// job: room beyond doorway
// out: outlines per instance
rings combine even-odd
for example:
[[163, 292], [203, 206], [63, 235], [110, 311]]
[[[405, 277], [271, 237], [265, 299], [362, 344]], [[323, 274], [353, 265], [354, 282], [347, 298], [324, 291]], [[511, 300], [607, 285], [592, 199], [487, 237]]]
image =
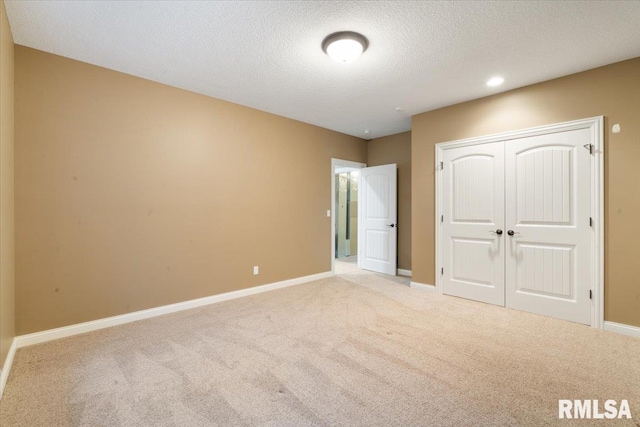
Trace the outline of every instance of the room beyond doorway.
[[363, 272], [363, 270], [358, 269], [357, 260], [357, 255], [348, 256], [336, 259], [336, 264], [335, 273], [336, 275]]
[[335, 176], [335, 204], [336, 210], [334, 218], [335, 226], [335, 258], [341, 258], [357, 256], [358, 237], [357, 239], [358, 227], [358, 182], [359, 170], [338, 171]]
[[[331, 271], [335, 273], [335, 262], [338, 257], [344, 257], [350, 255], [357, 255], [358, 245], [357, 241], [358, 225], [357, 218], [358, 214], [357, 205], [357, 192], [359, 173], [361, 169], [366, 167], [367, 164], [334, 158], [331, 161], [331, 211], [327, 212], [331, 219]], [[349, 216], [355, 216], [355, 220], [351, 220], [347, 221], [347, 186], [354, 191], [349, 191], [349, 201], [355, 201], [355, 206], [349, 206]], [[341, 181], [343, 185], [343, 191], [340, 193]], [[347, 233], [347, 224], [349, 224], [349, 229]]]

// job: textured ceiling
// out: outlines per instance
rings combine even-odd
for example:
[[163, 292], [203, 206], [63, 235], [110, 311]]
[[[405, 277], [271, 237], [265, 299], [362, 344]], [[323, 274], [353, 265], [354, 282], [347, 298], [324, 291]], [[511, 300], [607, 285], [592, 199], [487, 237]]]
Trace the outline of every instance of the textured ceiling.
[[[410, 115], [611, 63], [640, 56], [640, 2], [501, 2], [329, 1], [213, 1], [207, 2], [135, 1], [5, 1], [15, 43], [270, 112], [367, 139], [410, 130]], [[326, 34], [342, 30], [361, 31], [370, 41], [369, 48], [358, 61], [350, 64], [335, 64], [319, 47]], [[488, 88], [484, 82], [496, 73], [505, 77], [506, 83], [498, 88]]]

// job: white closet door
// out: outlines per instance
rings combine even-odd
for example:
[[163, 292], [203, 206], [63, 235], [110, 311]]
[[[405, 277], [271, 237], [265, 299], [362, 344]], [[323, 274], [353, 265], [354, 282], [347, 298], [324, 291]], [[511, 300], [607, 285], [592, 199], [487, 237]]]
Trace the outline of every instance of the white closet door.
[[443, 244], [442, 253], [443, 267], [442, 278], [443, 293], [493, 304], [504, 305], [505, 298], [504, 279], [504, 246], [505, 240], [504, 225], [504, 144], [500, 142], [446, 150], [443, 157], [442, 185], [443, 217]]
[[583, 146], [591, 142], [589, 129], [582, 129], [512, 140], [505, 143], [506, 187], [506, 306], [512, 308], [586, 324], [590, 323], [590, 298], [591, 280], [590, 267], [591, 239], [590, 216], [590, 152]]
[[360, 212], [360, 227], [358, 235], [358, 246], [359, 268], [396, 276], [397, 263], [397, 164], [384, 165], [360, 169], [358, 192], [358, 208]]

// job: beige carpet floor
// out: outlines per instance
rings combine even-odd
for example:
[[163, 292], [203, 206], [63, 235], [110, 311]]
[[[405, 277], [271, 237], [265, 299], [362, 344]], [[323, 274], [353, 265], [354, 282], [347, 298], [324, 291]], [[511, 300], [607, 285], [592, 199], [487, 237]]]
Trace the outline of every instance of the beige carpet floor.
[[[640, 340], [567, 322], [455, 298], [409, 289], [407, 278], [389, 278], [357, 270], [353, 264], [338, 263], [340, 275], [336, 277], [55, 341], [18, 350], [0, 409], [0, 426], [194, 426], [239, 425], [301, 426], [310, 425], [386, 426], [601, 425], [640, 426]], [[558, 420], [558, 399], [629, 399], [634, 420], [600, 421]]]

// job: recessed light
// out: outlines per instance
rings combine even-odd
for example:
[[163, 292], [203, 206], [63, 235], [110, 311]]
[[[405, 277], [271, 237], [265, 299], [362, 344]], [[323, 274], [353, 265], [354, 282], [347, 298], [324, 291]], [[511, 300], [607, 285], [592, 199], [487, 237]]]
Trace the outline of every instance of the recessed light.
[[405, 110], [401, 107], [395, 107], [394, 109], [395, 111], [400, 112], [404, 111]]
[[493, 87], [501, 85], [504, 81], [504, 78], [497, 76], [488, 80], [487, 83], [488, 86]]
[[336, 62], [347, 63], [355, 61], [368, 47], [368, 40], [362, 35], [358, 33], [349, 31], [344, 31], [331, 34], [324, 39], [322, 43], [322, 48], [324, 52]]
[[370, 132], [370, 130], [369, 129], [365, 129], [363, 132], [365, 133], [363, 134], [369, 134]]

